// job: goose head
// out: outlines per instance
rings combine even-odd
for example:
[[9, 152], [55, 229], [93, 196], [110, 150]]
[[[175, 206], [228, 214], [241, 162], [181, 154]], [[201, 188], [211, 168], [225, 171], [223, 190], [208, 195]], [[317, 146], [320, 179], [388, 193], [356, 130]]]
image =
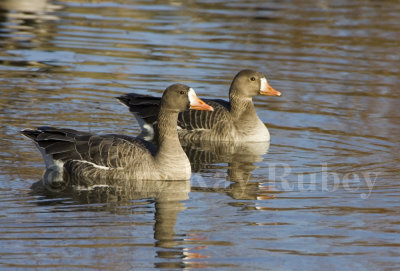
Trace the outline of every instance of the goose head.
[[281, 96], [280, 92], [274, 89], [269, 85], [265, 76], [261, 73], [257, 71], [247, 69], [239, 72], [234, 78], [231, 85], [230, 90], [230, 95], [245, 97], [251, 97], [259, 95]]
[[182, 84], [174, 84], [165, 89], [161, 101], [161, 107], [165, 108], [172, 111], [178, 112], [182, 112], [190, 109], [203, 110], [213, 111], [213, 107], [207, 104], [199, 98], [196, 94], [194, 89], [186, 85]]

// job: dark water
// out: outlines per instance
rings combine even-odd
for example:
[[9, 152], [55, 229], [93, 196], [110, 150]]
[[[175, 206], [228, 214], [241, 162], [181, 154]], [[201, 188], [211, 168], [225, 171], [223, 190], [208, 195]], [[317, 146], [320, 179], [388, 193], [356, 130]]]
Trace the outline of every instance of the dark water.
[[[119, 270], [145, 269], [274, 270], [400, 270], [400, 89], [400, 5], [398, 1], [340, 1], [130, 1], [126, 0], [92, 1], [1, 0], [0, 5], [0, 116], [1, 120], [0, 185], [0, 269], [5, 270], [42, 269], [47, 270], [90, 269]], [[259, 115], [271, 132], [271, 146], [249, 145], [239, 149], [204, 147], [215, 154], [198, 149], [191, 154], [197, 159], [191, 182], [139, 183], [127, 191], [105, 191], [97, 190], [47, 195], [32, 193], [29, 186], [41, 178], [44, 167], [41, 156], [32, 143], [18, 134], [21, 128], [50, 125], [102, 133], [114, 132], [138, 135], [139, 127], [129, 111], [112, 98], [123, 93], [136, 92], [158, 95], [173, 82], [183, 82], [193, 87], [201, 97], [227, 97], [230, 80], [242, 68], [252, 68], [266, 73], [271, 85], [283, 93], [282, 97], [256, 97], [254, 101]]]

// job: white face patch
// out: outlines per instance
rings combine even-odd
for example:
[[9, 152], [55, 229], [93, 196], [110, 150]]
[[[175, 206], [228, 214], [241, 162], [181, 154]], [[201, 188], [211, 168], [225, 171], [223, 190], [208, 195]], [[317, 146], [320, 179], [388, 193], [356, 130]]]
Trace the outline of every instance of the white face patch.
[[189, 100], [190, 104], [194, 104], [196, 103], [198, 99], [194, 89], [193, 88], [189, 88], [188, 95]]
[[265, 77], [264, 77], [260, 79], [261, 83], [260, 87], [260, 91], [266, 91], [268, 88], [268, 83]]

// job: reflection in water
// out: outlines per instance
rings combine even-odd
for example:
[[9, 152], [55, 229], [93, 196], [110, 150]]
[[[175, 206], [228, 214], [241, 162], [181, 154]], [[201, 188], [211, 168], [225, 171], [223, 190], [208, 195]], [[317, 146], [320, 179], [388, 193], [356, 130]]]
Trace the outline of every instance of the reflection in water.
[[247, 163], [254, 163], [259, 162], [263, 159], [261, 156], [267, 153], [270, 143], [268, 142], [243, 142], [238, 143], [226, 142], [221, 142], [205, 141], [197, 144], [183, 144], [184, 149], [191, 162], [195, 172], [199, 170], [207, 164], [220, 163], [240, 162]]
[[6, 36], [9, 42], [1, 42], [0, 45], [8, 49], [16, 48], [15, 45], [22, 45], [22, 48], [28, 48], [31, 46], [36, 46], [40, 45], [40, 41], [48, 40], [54, 32], [54, 23], [53, 25], [46, 23], [49, 21], [54, 21], [60, 19], [56, 16], [51, 14], [57, 10], [61, 9], [63, 6], [50, 4], [47, 0], [20, 0], [16, 1], [12, 0], [2, 0], [0, 3], [0, 25], [8, 30], [2, 30], [3, 33], [11, 33], [13, 34], [6, 35], [2, 34], [3, 37]]
[[[269, 148], [270, 142], [241, 142], [235, 144], [231, 142], [215, 142], [205, 141], [197, 144], [185, 145], [183, 147], [191, 163], [193, 172], [201, 172], [210, 170], [215, 171], [221, 169], [227, 169], [226, 181], [221, 184], [221, 179], [218, 173], [211, 179], [210, 183], [203, 183], [204, 179], [195, 179], [193, 190], [200, 191], [212, 191], [225, 193], [236, 199], [269, 199], [274, 197], [268, 194], [269, 191], [263, 186], [264, 181], [256, 181], [252, 180], [252, 171], [259, 167], [255, 164], [262, 161], [262, 155], [266, 154]], [[227, 166], [222, 165], [227, 163]]]
[[[19, 86], [18, 82], [14, 81], [22, 77], [22, 80], [30, 83], [30, 88], [34, 88], [37, 82], [33, 83], [36, 78], [44, 79], [48, 77], [47, 74], [58, 69], [53, 64], [59, 60], [52, 51], [53, 46], [52, 41], [57, 30], [57, 24], [58, 16], [53, 14], [62, 8], [60, 4], [55, 5], [50, 3], [46, 0], [16, 0], [2, 0], [0, 3], [0, 49], [3, 51], [0, 54], [0, 64], [16, 67], [17, 70], [7, 69], [7, 73], [3, 75], [7, 83], [5, 88], [8, 89], [13, 85]], [[6, 92], [6, 95], [15, 96], [19, 95], [20, 90], [17, 86], [17, 90]], [[42, 72], [43, 74], [39, 75], [33, 71]], [[20, 72], [28, 67], [27, 72]], [[36, 54], [32, 53], [32, 48]], [[42, 54], [42, 58], [37, 56]], [[32, 72], [28, 72], [30, 68]]]
[[181, 211], [185, 210], [184, 201], [188, 199], [188, 194], [190, 191], [190, 181], [133, 181], [122, 187], [113, 187], [95, 186], [88, 189], [77, 190], [70, 187], [62, 191], [53, 192], [42, 185], [42, 180], [33, 185], [33, 194], [38, 196], [45, 197], [37, 204], [44, 205], [52, 205], [56, 202], [63, 203], [68, 196], [80, 204], [85, 204], [90, 211], [109, 211], [116, 214], [123, 215], [131, 214], [130, 208], [133, 207], [132, 203], [142, 200], [150, 201], [154, 203], [154, 232], [155, 246], [161, 249], [157, 251], [158, 258], [167, 260], [164, 262], [160, 260], [157, 264], [158, 267], [169, 268], [177, 268], [184, 266], [184, 262], [190, 255], [189, 250], [180, 246], [183, 239], [177, 236], [174, 229], [176, 224], [178, 215]]

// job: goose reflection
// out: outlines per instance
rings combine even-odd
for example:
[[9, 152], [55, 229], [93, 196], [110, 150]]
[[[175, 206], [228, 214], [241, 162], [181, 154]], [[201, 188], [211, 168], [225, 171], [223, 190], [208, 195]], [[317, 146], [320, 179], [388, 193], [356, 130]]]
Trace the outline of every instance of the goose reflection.
[[204, 141], [197, 144], [187, 143], [181, 140], [181, 143], [191, 163], [193, 173], [203, 172], [211, 169], [215, 172], [216, 169], [222, 169], [227, 171], [226, 177], [221, 188], [220, 180], [212, 179], [213, 183], [201, 183], [205, 178], [195, 179], [195, 183], [192, 186], [192, 191], [199, 191], [218, 192], [225, 193], [235, 199], [270, 199], [272, 196], [268, 194], [269, 191], [263, 185], [264, 181], [256, 181], [252, 180], [252, 172], [259, 167], [255, 164], [262, 161], [262, 156], [267, 153], [269, 146], [269, 141], [265, 142], [244, 142], [240, 143], [224, 142], [216, 142]]
[[28, 45], [22, 42], [31, 42], [36, 45], [42, 41], [50, 37], [55, 30], [56, 26], [50, 22], [59, 20], [59, 17], [53, 14], [64, 7], [58, 3], [53, 4], [46, 0], [2, 0], [0, 3], [0, 28], [5, 28], [14, 35], [7, 35], [7, 39], [11, 39], [10, 42], [2, 43], [3, 46], [14, 48], [18, 46], [23, 47]]
[[160, 248], [157, 252], [157, 257], [161, 260], [156, 263], [159, 267], [175, 268], [184, 267], [186, 259], [190, 258], [189, 248], [182, 247], [182, 243], [190, 237], [177, 235], [175, 231], [175, 227], [179, 213], [186, 209], [184, 201], [189, 198], [190, 186], [190, 180], [185, 180], [157, 181], [151, 180], [135, 181], [128, 182], [123, 186], [96, 186], [85, 189], [78, 189], [70, 187], [66, 187], [60, 191], [56, 191], [42, 184], [46, 183], [41, 180], [35, 183], [32, 188], [34, 194], [43, 196], [49, 200], [37, 204], [49, 204], [53, 205], [55, 201], [68, 197], [82, 204], [87, 204], [86, 208], [92, 211], [108, 211], [123, 215], [130, 214], [130, 213], [135, 201], [142, 200], [147, 200], [151, 203], [154, 203], [154, 231], [155, 247]]

